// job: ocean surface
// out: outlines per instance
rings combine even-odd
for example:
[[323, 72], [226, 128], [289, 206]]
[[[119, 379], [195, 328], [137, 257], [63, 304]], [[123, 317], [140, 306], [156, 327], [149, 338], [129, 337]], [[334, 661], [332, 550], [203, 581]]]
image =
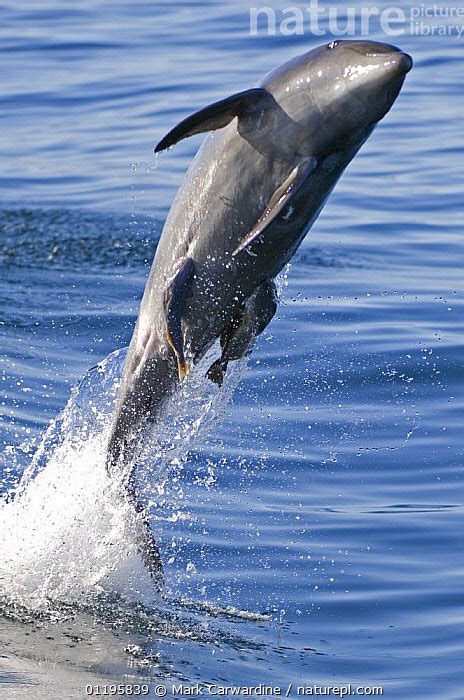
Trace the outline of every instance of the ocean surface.
[[[459, 700], [464, 697], [463, 497], [464, 193], [464, 40], [453, 33], [454, 18], [428, 19], [429, 25], [444, 25], [446, 33], [414, 32], [407, 23], [402, 34], [388, 37], [374, 17], [368, 38], [399, 44], [416, 62], [394, 107], [349, 167], [279, 284], [282, 303], [248, 362], [233, 369], [223, 390], [216, 390], [195, 373], [147, 447], [151, 460], [139, 477], [164, 562], [165, 593], [157, 598], [135, 550], [130, 514], [104, 476], [103, 436], [153, 253], [174, 194], [203, 137], [190, 138], [156, 159], [152, 148], [169, 129], [194, 110], [250, 86], [277, 65], [333, 37], [326, 17], [319, 21], [324, 35], [272, 33], [250, 33], [250, 2], [21, 0], [1, 3], [0, 258], [1, 408], [2, 534], [0, 695], [6, 698], [84, 698], [96, 684], [146, 685], [148, 697], [177, 695], [173, 685], [274, 686], [297, 698], [297, 686], [381, 686], [385, 698]], [[267, 2], [281, 20], [284, 3]], [[363, 5], [354, 1], [358, 21]]]

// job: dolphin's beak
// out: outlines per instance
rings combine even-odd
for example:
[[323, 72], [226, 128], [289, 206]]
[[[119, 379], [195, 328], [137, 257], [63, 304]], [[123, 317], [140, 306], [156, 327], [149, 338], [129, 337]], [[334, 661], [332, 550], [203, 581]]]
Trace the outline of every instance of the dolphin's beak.
[[403, 52], [399, 52], [401, 53], [400, 64], [400, 69], [404, 72], [402, 73], [406, 74], [412, 69], [413, 65], [413, 60], [409, 54]]

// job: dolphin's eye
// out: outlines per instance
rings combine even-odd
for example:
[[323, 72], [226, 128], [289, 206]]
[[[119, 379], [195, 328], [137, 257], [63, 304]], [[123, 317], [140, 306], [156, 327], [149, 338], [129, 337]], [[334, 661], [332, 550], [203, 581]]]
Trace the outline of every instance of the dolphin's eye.
[[329, 50], [333, 50], [337, 45], [338, 47], [339, 41], [331, 41], [327, 46], [327, 47]]

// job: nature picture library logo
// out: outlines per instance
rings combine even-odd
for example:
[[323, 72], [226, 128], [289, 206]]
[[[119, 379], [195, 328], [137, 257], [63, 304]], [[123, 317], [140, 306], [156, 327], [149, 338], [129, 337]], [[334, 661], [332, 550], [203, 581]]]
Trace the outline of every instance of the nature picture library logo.
[[379, 7], [374, 5], [340, 6], [315, 0], [310, 0], [306, 6], [302, 7], [291, 6], [277, 10], [265, 5], [250, 7], [250, 35], [282, 35], [287, 36], [309, 34], [315, 36], [368, 36], [379, 27], [386, 35], [394, 37], [405, 35], [453, 37], [461, 38], [464, 33], [464, 6], [447, 6], [423, 3], [404, 7], [390, 5]]

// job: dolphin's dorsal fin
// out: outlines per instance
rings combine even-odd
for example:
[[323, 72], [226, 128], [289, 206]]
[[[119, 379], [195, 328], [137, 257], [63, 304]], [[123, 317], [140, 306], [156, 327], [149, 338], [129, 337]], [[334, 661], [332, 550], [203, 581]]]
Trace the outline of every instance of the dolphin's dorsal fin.
[[210, 105], [194, 113], [182, 121], [167, 134], [158, 144], [155, 149], [155, 154], [172, 146], [183, 139], [196, 134], [222, 128], [231, 122], [235, 117], [242, 118], [256, 111], [262, 111], [275, 104], [275, 99], [263, 88], [253, 88], [233, 95]]
[[182, 381], [188, 372], [188, 369], [184, 353], [184, 340], [182, 330], [182, 315], [185, 304], [185, 300], [189, 293], [194, 271], [194, 263], [191, 258], [187, 257], [180, 260], [164, 292], [164, 308], [166, 324], [166, 334], [169, 344], [175, 353], [178, 369], [179, 379]]
[[[317, 160], [313, 157], [302, 159], [289, 175], [273, 194], [265, 210], [254, 226], [237, 247], [232, 254], [234, 256], [238, 255], [241, 251], [248, 249], [251, 244], [262, 234], [272, 221], [274, 221], [278, 215], [282, 214], [284, 219], [288, 216], [291, 216], [291, 202], [293, 198], [298, 192], [308, 176], [317, 166]], [[288, 212], [283, 211], [287, 208]]]

